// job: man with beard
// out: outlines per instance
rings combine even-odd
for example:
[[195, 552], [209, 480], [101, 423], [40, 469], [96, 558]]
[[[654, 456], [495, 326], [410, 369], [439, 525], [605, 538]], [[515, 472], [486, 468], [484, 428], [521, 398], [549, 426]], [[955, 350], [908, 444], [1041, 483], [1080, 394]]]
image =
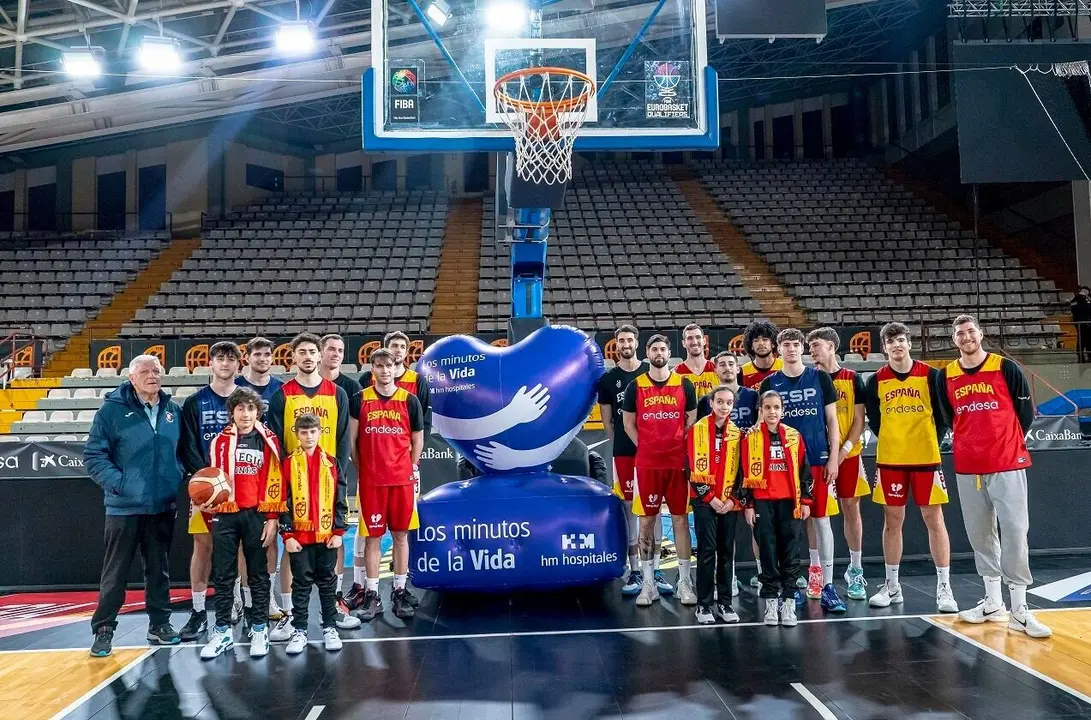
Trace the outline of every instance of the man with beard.
[[945, 433], [946, 422], [941, 407], [943, 383], [939, 370], [912, 359], [908, 328], [902, 323], [889, 323], [881, 329], [880, 335], [888, 363], [868, 379], [865, 389], [868, 422], [877, 439], [877, 477], [872, 499], [884, 508], [883, 548], [886, 571], [885, 583], [868, 601], [871, 606], [881, 608], [904, 602], [899, 579], [899, 567], [903, 549], [902, 531], [908, 497], [912, 494], [928, 530], [929, 546], [937, 574], [936, 606], [940, 612], [957, 612], [958, 608], [950, 584], [950, 542], [943, 515], [943, 505], [949, 501], [942, 471], [939, 440]]
[[[212, 377], [210, 384], [200, 389], [184, 401], [181, 416], [181, 436], [178, 453], [187, 479], [196, 472], [211, 465], [210, 450], [211, 443], [232, 420], [227, 410], [227, 399], [235, 389], [235, 380], [241, 361], [241, 352], [233, 342], [216, 342], [209, 350], [209, 360]], [[183, 641], [191, 641], [207, 630], [206, 596], [212, 567], [213, 546], [208, 524], [209, 519], [191, 502], [188, 530], [194, 541], [190, 564], [190, 576], [193, 607], [190, 617], [179, 633]], [[236, 600], [231, 616], [232, 624], [237, 623], [243, 611], [240, 585], [235, 583]]]
[[668, 365], [670, 351], [669, 342], [664, 335], [653, 335], [645, 346], [650, 369], [632, 381], [626, 390], [623, 402], [623, 420], [625, 432], [636, 447], [633, 511], [639, 516], [639, 545], [644, 583], [636, 601], [638, 606], [648, 606], [660, 598], [653, 574], [654, 537], [653, 528], [659, 517], [661, 504], [665, 501], [671, 514], [679, 563], [678, 598], [683, 605], [695, 605], [697, 600], [690, 573], [692, 555], [688, 521], [689, 487], [686, 477], [685, 430], [695, 422], [696, 396], [691, 381], [671, 371]]
[[[862, 524], [860, 499], [871, 492], [867, 481], [861, 455], [865, 417], [864, 406], [864, 386], [861, 376], [853, 370], [840, 367], [837, 353], [839, 337], [833, 328], [823, 327], [811, 331], [807, 337], [808, 347], [817, 367], [827, 372], [832, 379], [837, 395], [837, 413], [840, 436], [840, 464], [836, 483], [837, 497], [844, 515], [844, 533], [850, 554], [850, 564], [844, 576], [849, 598], [856, 600], [866, 600], [866, 583], [862, 568]], [[828, 567], [824, 558], [822, 567], [823, 587], [833, 582], [833, 566], [831, 557]]]
[[946, 391], [940, 395], [947, 416], [953, 419], [953, 449], [955, 469], [963, 515], [978, 571], [985, 583], [985, 597], [973, 608], [959, 613], [959, 620], [972, 623], [1001, 622], [1008, 616], [1002, 597], [1002, 579], [1007, 580], [1012, 601], [1008, 628], [1035, 638], [1051, 637], [1052, 631], [1029, 612], [1025, 592], [1032, 582], [1028, 547], [1029, 519], [1026, 469], [1032, 463], [1024, 441], [1035, 415], [1030, 388], [1024, 373], [1013, 360], [986, 352], [982, 347], [983, 335], [975, 317], [961, 314], [953, 321], [953, 338], [961, 356], [942, 371]]
[[[300, 448], [300, 441], [293, 429], [296, 418], [310, 413], [319, 419], [320, 426], [319, 445], [325, 453], [336, 458], [338, 467], [338, 477], [344, 477], [350, 458], [349, 416], [350, 410], [349, 401], [345, 391], [332, 381], [322, 377], [319, 367], [322, 343], [319, 337], [310, 333], [300, 333], [291, 342], [296, 374], [273, 395], [267, 415], [268, 426], [276, 434], [286, 457]], [[287, 615], [270, 631], [270, 641], [287, 641], [291, 635], [292, 629]], [[338, 612], [337, 626], [343, 629], [351, 629], [360, 625], [360, 619]], [[281, 575], [290, 581], [291, 567], [285, 560], [281, 567]], [[291, 594], [282, 597], [282, 608], [292, 607]]]
[[[617, 364], [600, 378], [598, 386], [598, 401], [604, 428], [611, 441], [613, 464], [613, 491], [623, 502], [627, 510], [628, 549], [630, 572], [621, 592], [625, 596], [636, 596], [643, 585], [638, 545], [639, 519], [633, 512], [633, 485], [635, 478], [635, 465], [636, 447], [624, 431], [622, 406], [626, 390], [631, 382], [648, 371], [649, 365], [636, 359], [638, 330], [630, 325], [621, 325], [614, 333], [615, 346], [619, 357]], [[662, 524], [656, 522], [654, 529], [655, 556], [654, 565], [655, 582], [660, 592], [666, 594], [673, 593], [674, 589], [659, 570]]]
[[783, 367], [783, 362], [775, 353], [776, 348], [777, 328], [770, 321], [757, 320], [750, 323], [744, 331], [743, 347], [751, 360], [743, 365], [739, 374], [739, 384], [744, 388], [757, 389], [767, 377]]
[[830, 517], [839, 511], [832, 485], [836, 482], [839, 464], [840, 436], [836, 407], [837, 397], [832, 378], [823, 370], [805, 366], [802, 361], [804, 334], [796, 328], [789, 328], [779, 332], [777, 339], [778, 352], [783, 361], [783, 368], [762, 381], [760, 393], [774, 390], [782, 396], [784, 424], [797, 430], [803, 438], [809, 467], [813, 477], [813, 502], [806, 526], [810, 555], [810, 568], [805, 586], [808, 598], [821, 599], [822, 608], [832, 612], [845, 612], [846, 608], [832, 583], [823, 585], [823, 565], [828, 563], [832, 571], [834, 544]]

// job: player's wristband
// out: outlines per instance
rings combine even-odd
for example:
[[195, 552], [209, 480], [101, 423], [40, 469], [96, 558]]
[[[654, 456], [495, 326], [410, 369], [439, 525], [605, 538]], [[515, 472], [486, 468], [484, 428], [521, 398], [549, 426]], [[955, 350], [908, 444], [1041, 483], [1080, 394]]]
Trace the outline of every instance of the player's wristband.
[[855, 444], [851, 441], [847, 441], [842, 445], [841, 450], [842, 454], [848, 454], [853, 448]]

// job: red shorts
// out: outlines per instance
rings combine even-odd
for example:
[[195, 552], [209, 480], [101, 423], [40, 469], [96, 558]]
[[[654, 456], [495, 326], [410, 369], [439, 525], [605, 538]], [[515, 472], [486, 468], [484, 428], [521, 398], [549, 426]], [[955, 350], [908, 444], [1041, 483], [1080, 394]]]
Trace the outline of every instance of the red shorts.
[[613, 493], [627, 503], [633, 501], [633, 487], [635, 476], [635, 456], [621, 457], [613, 457], [614, 482], [613, 487]]
[[949, 499], [942, 469], [928, 470], [887, 468], [878, 468], [877, 479], [873, 493], [873, 501], [879, 504], [900, 507], [907, 505], [910, 490], [916, 505], [923, 506], [946, 504]]
[[813, 482], [813, 501], [810, 512], [810, 517], [817, 518], [831, 517], [839, 514], [839, 506], [836, 498], [825, 478], [825, 466], [811, 466]]
[[871, 488], [867, 480], [865, 468], [862, 462], [862, 456], [858, 455], [851, 458], [846, 458], [839, 464], [838, 475], [836, 482], [837, 495], [839, 499], [862, 497], [871, 493]]
[[683, 469], [657, 469], [635, 468], [635, 484], [633, 494], [633, 514], [639, 516], [659, 515], [661, 504], [665, 502], [671, 514], [682, 515], [688, 513], [690, 494], [689, 486]]
[[359, 490], [360, 519], [358, 529], [358, 534], [365, 537], [378, 537], [384, 534], [388, 529], [393, 532], [404, 532], [418, 528], [419, 522], [416, 506], [416, 487], [412, 484], [388, 486], [360, 485]]

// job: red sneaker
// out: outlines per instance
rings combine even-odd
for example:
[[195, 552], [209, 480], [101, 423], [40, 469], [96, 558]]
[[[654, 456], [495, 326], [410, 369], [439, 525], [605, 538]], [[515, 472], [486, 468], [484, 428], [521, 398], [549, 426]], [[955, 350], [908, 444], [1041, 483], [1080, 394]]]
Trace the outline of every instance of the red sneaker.
[[806, 591], [807, 597], [811, 599], [817, 599], [821, 597], [823, 586], [823, 575], [821, 566], [809, 566], [808, 581]]

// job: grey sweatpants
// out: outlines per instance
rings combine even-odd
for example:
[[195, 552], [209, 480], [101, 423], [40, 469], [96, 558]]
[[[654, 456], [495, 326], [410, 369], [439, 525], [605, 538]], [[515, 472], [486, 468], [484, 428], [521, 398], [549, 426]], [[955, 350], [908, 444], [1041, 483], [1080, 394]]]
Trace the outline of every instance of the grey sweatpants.
[[1030, 570], [1028, 541], [1029, 521], [1026, 470], [1016, 470], [984, 475], [956, 474], [963, 517], [971, 545], [974, 551], [977, 572], [983, 577], [1003, 577], [1008, 584], [1030, 586], [1033, 582]]

